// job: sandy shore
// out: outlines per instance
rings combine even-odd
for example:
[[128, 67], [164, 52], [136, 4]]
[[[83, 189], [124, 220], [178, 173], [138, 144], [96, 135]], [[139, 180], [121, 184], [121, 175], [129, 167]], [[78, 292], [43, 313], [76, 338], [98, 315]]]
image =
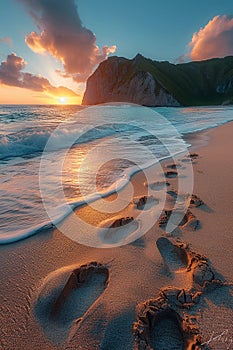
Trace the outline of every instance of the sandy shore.
[[[196, 343], [195, 349], [203, 348], [220, 350], [233, 349], [233, 306], [232, 273], [233, 257], [232, 252], [233, 240], [232, 235], [233, 219], [232, 212], [233, 184], [232, 180], [233, 168], [233, 122], [191, 137], [194, 152], [199, 155], [192, 159], [194, 175], [194, 197], [188, 214], [174, 232], [166, 233], [166, 225], [174, 205], [174, 199], [177, 195], [178, 178], [172, 176], [166, 179], [170, 186], [162, 184], [160, 167], [148, 170], [147, 178], [141, 173], [136, 174], [132, 180], [135, 201], [148, 193], [148, 187], [144, 184], [150, 179], [149, 186], [153, 187], [154, 196], [161, 204], [164, 194], [166, 195], [165, 207], [168, 211], [163, 213], [163, 219], [158, 222], [142, 237], [131, 244], [110, 248], [91, 248], [72, 241], [57, 230], [42, 232], [23, 241], [0, 247], [1, 280], [0, 295], [0, 349], [6, 350], [95, 349], [116, 350], [141, 349], [184, 349]], [[84, 207], [77, 211], [78, 217], [91, 224], [110, 223], [111, 215], [101, 214], [96, 209]], [[139, 205], [132, 203], [118, 213], [119, 217], [133, 216], [138, 223], [141, 210]], [[174, 160], [178, 168], [168, 167], [174, 163], [170, 160], [163, 164], [164, 171], [176, 172], [179, 167], [181, 172], [187, 167], [186, 159], [181, 156]], [[160, 203], [151, 201], [148, 212]], [[67, 219], [64, 224], [72, 230], [72, 223]], [[113, 195], [106, 200], [110, 203], [117, 197]], [[118, 233], [122, 235], [124, 231], [121, 226]], [[180, 202], [188, 200], [181, 196]]]

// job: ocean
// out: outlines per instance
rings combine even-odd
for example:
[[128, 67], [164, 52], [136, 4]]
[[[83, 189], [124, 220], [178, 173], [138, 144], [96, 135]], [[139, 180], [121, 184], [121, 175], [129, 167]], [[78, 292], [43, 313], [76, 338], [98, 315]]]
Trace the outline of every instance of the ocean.
[[[214, 127], [233, 120], [233, 106], [215, 107], [173, 108], [149, 108], [132, 105], [108, 105], [84, 108], [80, 106], [40, 106], [0, 105], [0, 245], [16, 241], [32, 235], [43, 228], [48, 227], [68, 214], [67, 207], [74, 208], [118, 190], [128, 182], [132, 174], [161, 160], [185, 151], [190, 146], [184, 139], [185, 135]], [[60, 187], [62, 187], [62, 199]]]

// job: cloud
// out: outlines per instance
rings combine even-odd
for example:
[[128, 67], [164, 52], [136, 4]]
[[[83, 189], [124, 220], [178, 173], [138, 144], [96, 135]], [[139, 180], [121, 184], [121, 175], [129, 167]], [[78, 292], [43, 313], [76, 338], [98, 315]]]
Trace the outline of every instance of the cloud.
[[30, 33], [25, 39], [27, 44], [34, 52], [42, 54], [47, 52], [62, 62], [64, 68], [64, 72], [60, 72], [63, 77], [72, 77], [75, 82], [84, 82], [93, 71], [98, 64], [107, 58], [109, 54], [115, 52], [117, 46], [104, 46], [100, 49], [96, 44], [96, 38], [92, 31], [84, 27], [79, 16], [74, 0], [18, 0], [26, 5], [38, 28], [40, 33], [34, 32]]
[[7, 56], [7, 60], [2, 62], [0, 65], [0, 83], [10, 86], [14, 86], [29, 89], [35, 91], [41, 92], [45, 92], [54, 96], [79, 96], [71, 90], [67, 88], [62, 86], [58, 87], [54, 87], [49, 81], [49, 80], [41, 76], [34, 75], [30, 73], [26, 73], [21, 71], [25, 68], [27, 64], [22, 57], [17, 56], [17, 55], [13, 53]]
[[12, 41], [10, 37], [3, 37], [5, 38], [0, 38], [0, 43], [3, 43], [9, 46], [13, 45], [12, 44]]
[[233, 55], [233, 16], [226, 15], [222, 16], [216, 16], [211, 20], [208, 23], [205, 27], [200, 29], [198, 32], [194, 33], [191, 41], [188, 46], [190, 52], [181, 57], [185, 59], [189, 56], [193, 60], [201, 60], [213, 58], [218, 57], [223, 57]]

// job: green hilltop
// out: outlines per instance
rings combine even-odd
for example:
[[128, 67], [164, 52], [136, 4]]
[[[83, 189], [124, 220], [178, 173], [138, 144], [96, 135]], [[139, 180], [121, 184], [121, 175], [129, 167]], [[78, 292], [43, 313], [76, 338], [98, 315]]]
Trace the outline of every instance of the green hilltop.
[[[233, 57], [217, 58], [208, 60], [177, 64], [172, 64], [166, 61], [162, 62], [155, 61], [146, 58], [139, 54], [131, 60], [125, 58], [114, 56], [101, 63], [94, 74], [88, 79], [87, 88], [84, 97], [83, 104], [92, 104], [115, 101], [117, 100], [117, 93], [119, 96], [119, 101], [123, 98], [120, 91], [123, 86], [127, 87], [134, 78], [140, 74], [140, 79], [143, 79], [143, 74], [148, 77], [148, 73], [153, 77], [156, 82], [154, 92], [155, 96], [159, 95], [161, 89], [176, 99], [180, 105], [185, 106], [218, 105], [233, 102]], [[99, 97], [99, 99], [93, 97], [93, 90]], [[144, 86], [144, 94], [146, 94], [147, 87]], [[101, 95], [100, 89], [104, 89]], [[134, 102], [132, 99], [127, 102]]]
[[219, 58], [202, 61], [179, 64], [172, 64], [168, 62], [159, 62], [146, 59], [142, 55], [138, 61], [138, 69], [149, 72], [184, 106], [191, 105], [200, 105], [221, 104], [226, 101], [229, 100], [233, 101], [233, 57], [231, 56], [223, 58]]

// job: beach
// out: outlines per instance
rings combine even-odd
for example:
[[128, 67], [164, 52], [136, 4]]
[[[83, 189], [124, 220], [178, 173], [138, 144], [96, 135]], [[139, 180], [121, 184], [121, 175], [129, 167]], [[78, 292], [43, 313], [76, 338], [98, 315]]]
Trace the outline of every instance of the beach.
[[[195, 349], [204, 348], [220, 350], [233, 348], [233, 333], [232, 246], [233, 242], [232, 235], [233, 220], [232, 211], [233, 185], [232, 181], [233, 165], [233, 122], [193, 135], [189, 138], [193, 146], [190, 151], [194, 175], [194, 187], [193, 194], [197, 196], [184, 223], [173, 232], [167, 233], [162, 224], [155, 223], [146, 234], [132, 243], [110, 248], [94, 248], [82, 245], [69, 239], [56, 229], [42, 231], [24, 240], [14, 243], [0, 246], [1, 285], [0, 294], [0, 321], [1, 327], [0, 348], [4, 350], [101, 349], [117, 350], [140, 349], [163, 349], [164, 343], [173, 344], [165, 349], [189, 349], [194, 343]], [[81, 219], [95, 225], [110, 220], [112, 215], [100, 215], [95, 209], [84, 206], [75, 212]], [[132, 183], [136, 199], [147, 195], [146, 177], [140, 172], [133, 176]], [[167, 211], [172, 210], [173, 200], [176, 195], [177, 177], [167, 177], [168, 184], [164, 192], [170, 191], [165, 202]], [[174, 172], [178, 167], [185, 168], [187, 159], [178, 154], [174, 161], [170, 159], [161, 163], [164, 170]], [[139, 211], [132, 205], [119, 212], [119, 216], [124, 218], [139, 215]], [[155, 176], [154, 183], [161, 184], [160, 169], [148, 169], [149, 177]], [[79, 288], [75, 289], [71, 278], [79, 280]], [[160, 197], [160, 189], [156, 188], [154, 198]], [[68, 217], [63, 225], [72, 227]], [[115, 194], [105, 199], [112, 202]], [[68, 279], [72, 285], [67, 286]]]

